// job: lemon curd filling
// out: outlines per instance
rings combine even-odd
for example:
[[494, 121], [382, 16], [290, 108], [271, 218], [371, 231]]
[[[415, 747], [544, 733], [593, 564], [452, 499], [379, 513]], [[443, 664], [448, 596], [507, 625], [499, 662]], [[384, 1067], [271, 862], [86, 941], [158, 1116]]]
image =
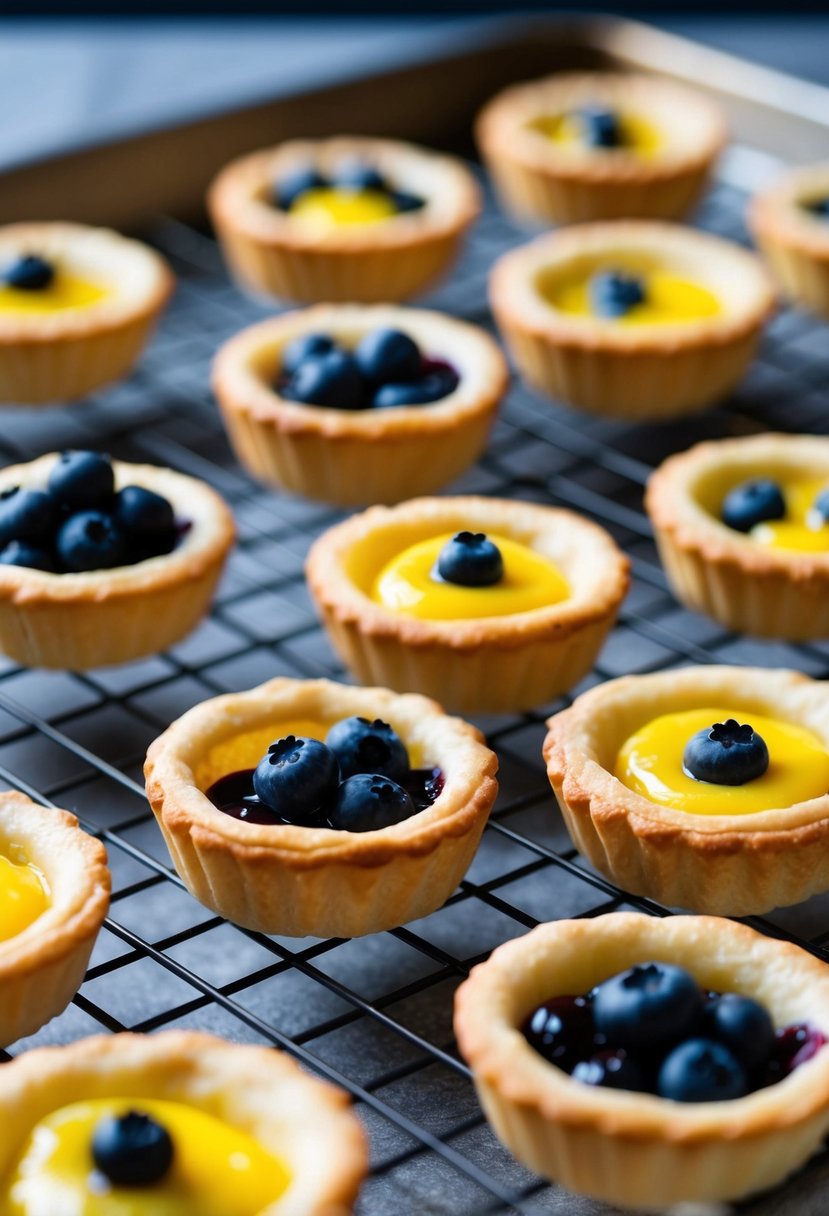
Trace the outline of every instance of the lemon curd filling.
[[649, 269], [632, 265], [623, 258], [614, 259], [605, 266], [593, 265], [577, 269], [572, 272], [543, 276], [537, 285], [543, 299], [559, 312], [575, 316], [599, 319], [591, 303], [590, 292], [591, 279], [603, 271], [631, 273], [641, 279], [645, 289], [645, 299], [622, 314], [609, 319], [609, 324], [627, 326], [694, 321], [718, 315], [722, 311], [720, 302], [714, 293], [701, 284], [657, 267]]
[[[614, 775], [633, 791], [661, 805], [698, 815], [745, 814], [788, 807], [829, 793], [829, 754], [817, 736], [805, 728], [761, 715], [716, 706], [662, 715], [652, 720], [627, 739], [620, 750], [614, 766]], [[683, 769], [683, 753], [690, 738], [698, 732], [730, 718], [749, 723], [768, 745], [769, 766], [762, 776], [741, 785], [720, 785], [697, 780]]]
[[5, 941], [17, 935], [31, 924], [47, 909], [49, 902], [48, 888], [44, 876], [21, 853], [19, 861], [0, 854], [0, 941]]
[[768, 521], [755, 525], [747, 535], [759, 544], [773, 548], [807, 552], [829, 551], [829, 523], [815, 508], [814, 503], [821, 493], [829, 489], [829, 480], [815, 478], [789, 476], [775, 479], [783, 495], [786, 506], [786, 514], [783, 519]]
[[[53, 1112], [34, 1127], [5, 1185], [6, 1197], [0, 1208], [1, 1216], [230, 1216], [255, 1216], [279, 1199], [291, 1181], [286, 1166], [246, 1133], [203, 1111], [181, 1103], [162, 1100], [109, 1098], [77, 1102]], [[164, 1126], [173, 1140], [173, 1163], [161, 1182], [131, 1187], [113, 1185], [95, 1168], [90, 1148], [97, 1123], [106, 1116], [119, 1116], [132, 1109], [148, 1115]]]
[[442, 580], [435, 572], [440, 552], [455, 534], [446, 533], [416, 543], [389, 560], [376, 577], [371, 590], [371, 599], [396, 612], [420, 619], [455, 620], [503, 616], [530, 611], [563, 601], [570, 596], [569, 583], [553, 563], [527, 546], [495, 533], [487, 534], [502, 553], [505, 574], [496, 584], [480, 587], [464, 586]]
[[331, 186], [321, 186], [304, 191], [291, 206], [289, 214], [307, 226], [323, 230], [373, 224], [395, 216], [397, 209], [392, 198], [386, 191], [375, 189], [346, 190]]
[[103, 300], [108, 293], [108, 289], [101, 284], [72, 274], [59, 268], [49, 286], [36, 290], [28, 290], [0, 282], [0, 313], [46, 314], [88, 307]]
[[[622, 112], [616, 114], [620, 138], [619, 144], [610, 150], [632, 151], [644, 157], [653, 156], [661, 150], [664, 142], [662, 132], [653, 124], [638, 114]], [[560, 147], [576, 149], [590, 147], [590, 152], [598, 150], [586, 143], [583, 121], [577, 111], [554, 115], [545, 115], [533, 120], [530, 126], [544, 135], [552, 142]], [[605, 147], [597, 151], [608, 151]]]

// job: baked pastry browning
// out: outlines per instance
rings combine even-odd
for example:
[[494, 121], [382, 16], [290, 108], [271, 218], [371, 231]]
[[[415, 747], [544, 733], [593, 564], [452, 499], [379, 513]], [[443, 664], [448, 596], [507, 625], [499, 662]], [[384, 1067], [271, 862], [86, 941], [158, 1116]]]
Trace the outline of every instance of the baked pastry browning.
[[[497, 791], [497, 761], [473, 726], [445, 715], [437, 704], [418, 696], [400, 696], [380, 688], [354, 688], [327, 681], [298, 681], [278, 678], [251, 691], [214, 698], [188, 712], [150, 746], [145, 769], [148, 796], [178, 872], [198, 900], [234, 922], [265, 932], [297, 936], [356, 936], [393, 927], [436, 910], [453, 891], [471, 862]], [[205, 794], [221, 776], [255, 766], [271, 742], [289, 734], [311, 734], [322, 739], [331, 724], [352, 715], [389, 722], [421, 765], [439, 769], [444, 778], [441, 792], [430, 806], [397, 824], [377, 830], [354, 832], [323, 827], [243, 822], [219, 810]]]
[[829, 1051], [825, 1046], [781, 1081], [741, 1098], [715, 1102], [677, 1102], [651, 1095], [582, 1084], [545, 1060], [527, 1041], [519, 1027], [533, 1009], [552, 995], [586, 992], [620, 970], [652, 959], [685, 967], [705, 990], [741, 992], [765, 1005], [777, 1027], [804, 1022], [829, 1036], [829, 973], [826, 966], [793, 945], [769, 939], [743, 925], [707, 917], [653, 918], [631, 913], [616, 913], [598, 918], [550, 923], [498, 948], [486, 963], [476, 967], [456, 995], [455, 1026], [460, 1050], [470, 1064], [482, 1106], [497, 1135], [527, 1166], [575, 1191], [639, 1209], [663, 1209], [675, 1203], [732, 1201], [777, 1185], [819, 1150], [829, 1127]]
[[[488, 103], [476, 122], [476, 138], [505, 208], [523, 220], [563, 223], [631, 217], [677, 219], [689, 210], [703, 190], [712, 164], [724, 145], [727, 133], [721, 112], [703, 95], [658, 77], [609, 73], [564, 73], [507, 88]], [[623, 130], [609, 146], [581, 137], [577, 122], [584, 111], [608, 113]]]
[[[202, 481], [162, 468], [113, 461], [117, 488], [135, 483], [166, 498], [186, 528], [172, 552], [129, 565], [77, 573], [53, 573], [18, 565], [0, 565], [0, 651], [24, 665], [77, 670], [123, 662], [159, 652], [188, 634], [205, 613], [235, 535], [231, 512], [220, 497]], [[27, 464], [0, 469], [0, 494], [11, 487], [44, 488], [59, 454], [51, 453]]]
[[[570, 511], [498, 499], [459, 497], [442, 499], [416, 499], [391, 508], [375, 507], [326, 531], [310, 549], [306, 570], [309, 588], [335, 650], [360, 679], [433, 696], [464, 713], [524, 708], [551, 700], [581, 679], [590, 669], [613, 622], [628, 585], [628, 563], [605, 531]], [[564, 578], [563, 596], [525, 609], [520, 604], [501, 615], [489, 615], [489, 600], [483, 597], [468, 615], [437, 619], [396, 610], [377, 599], [372, 588], [385, 563], [419, 543], [464, 529], [498, 535], [528, 551], [531, 558]]]
[[688, 607], [706, 613], [731, 629], [761, 636], [800, 641], [829, 636], [829, 524], [816, 518], [811, 549], [789, 547], [782, 531], [778, 543], [760, 543], [753, 534], [730, 528], [720, 516], [728, 493], [741, 484], [770, 480], [795, 493], [803, 486], [829, 489], [829, 440], [817, 436], [761, 435], [702, 443], [665, 461], [650, 478], [644, 503], [653, 524], [659, 552], [674, 593]]
[[[758, 258], [726, 240], [676, 225], [630, 221], [585, 225], [547, 234], [500, 257], [490, 276], [490, 300], [498, 323], [521, 375], [540, 392], [587, 411], [638, 420], [670, 418], [700, 410], [724, 397], [740, 379], [754, 353], [763, 324], [773, 309], [774, 295], [768, 278]], [[628, 315], [599, 315], [591, 305], [593, 281], [598, 274], [639, 279], [647, 293], [651, 281], [657, 284], [655, 302], [639, 312], [634, 307]]]
[[[482, 330], [438, 313], [385, 306], [322, 305], [267, 320], [239, 333], [220, 350], [214, 365], [213, 382], [231, 442], [243, 466], [257, 479], [303, 495], [343, 505], [398, 502], [415, 494], [435, 491], [458, 476], [481, 454], [507, 381], [507, 366], [495, 342]], [[384, 408], [330, 408], [289, 399], [277, 390], [282, 352], [301, 335], [326, 334], [350, 350], [367, 334], [384, 327], [404, 332], [415, 340], [426, 358], [452, 367], [460, 379], [456, 387], [441, 399], [425, 403]]]
[[594, 866], [626, 890], [693, 911], [738, 916], [756, 914], [801, 901], [829, 887], [829, 788], [788, 805], [737, 813], [711, 784], [711, 803], [701, 814], [666, 805], [628, 787], [615, 773], [620, 751], [636, 732], [662, 715], [718, 707], [727, 708], [738, 723], [750, 723], [754, 714], [809, 732], [815, 747], [829, 753], [829, 691], [825, 685], [791, 671], [709, 666], [614, 680], [586, 692], [567, 710], [551, 718], [544, 749], [548, 775], [573, 842]]
[[[125, 376], [138, 357], [173, 290], [174, 278], [162, 258], [147, 246], [111, 231], [75, 223], [17, 223], [0, 228], [0, 403], [41, 404], [78, 398], [105, 384]], [[18, 260], [33, 257], [44, 258], [55, 274], [55, 285], [44, 290], [20, 290], [8, 285]]]
[[[243, 1134], [271, 1156], [286, 1184], [275, 1201], [256, 1216], [348, 1216], [367, 1168], [366, 1140], [345, 1092], [304, 1073], [286, 1054], [265, 1047], [236, 1045], [207, 1034], [191, 1031], [168, 1031], [152, 1036], [125, 1034], [89, 1038], [65, 1047], [44, 1048], [24, 1054], [4, 1068], [0, 1082], [0, 1114], [5, 1130], [0, 1155], [0, 1187], [5, 1197], [17, 1163], [33, 1130], [69, 1104], [87, 1101], [105, 1109], [113, 1102], [122, 1110], [126, 1100], [140, 1115], [143, 1104], [173, 1103], [181, 1107], [185, 1125], [188, 1109], [198, 1121], [207, 1116], [224, 1124], [233, 1135]], [[166, 1199], [164, 1210], [185, 1211], [189, 1192], [214, 1165], [191, 1144], [192, 1175], [128, 1189], [116, 1186], [115, 1192], [150, 1213]], [[68, 1139], [60, 1166], [61, 1193], [82, 1203], [89, 1184], [89, 1159]], [[41, 1152], [26, 1181], [30, 1191], [38, 1172], [49, 1174], [49, 1152]], [[236, 1170], [243, 1188], [245, 1158], [229, 1167]], [[173, 1155], [185, 1147], [173, 1141]]]
[[825, 203], [829, 195], [829, 164], [818, 164], [792, 170], [752, 199], [747, 216], [750, 230], [786, 296], [795, 303], [825, 316], [829, 315], [829, 212]]
[[[97, 934], [108, 909], [110, 884], [105, 851], [101, 843], [81, 830], [74, 815], [62, 810], [41, 807], [19, 792], [0, 793], [0, 859], [3, 865], [3, 916], [0, 925], [0, 1044], [4, 1046], [33, 1033], [64, 1010], [80, 987]], [[40, 891], [20, 888], [20, 866], [24, 877], [34, 874]], [[30, 913], [21, 919], [21, 909], [28, 907]]]
[[[264, 295], [300, 302], [343, 301], [378, 302], [403, 300], [420, 292], [441, 275], [456, 257], [464, 234], [480, 212], [480, 193], [471, 173], [456, 159], [400, 142], [356, 137], [343, 137], [316, 142], [295, 140], [236, 160], [223, 169], [210, 188], [207, 205], [233, 274], [245, 288]], [[322, 231], [318, 225], [298, 222], [297, 217], [272, 205], [274, 185], [309, 166], [330, 176], [349, 160], [379, 171], [398, 189], [421, 198], [423, 206], [367, 224], [334, 224]]]

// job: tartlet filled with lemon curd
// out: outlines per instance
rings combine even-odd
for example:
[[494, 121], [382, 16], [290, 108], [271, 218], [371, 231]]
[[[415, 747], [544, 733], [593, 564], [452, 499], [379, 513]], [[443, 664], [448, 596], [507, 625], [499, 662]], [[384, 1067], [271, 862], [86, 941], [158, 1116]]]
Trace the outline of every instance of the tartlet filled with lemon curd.
[[200, 1032], [169, 1031], [153, 1036], [122, 1034], [89, 1038], [66, 1046], [28, 1051], [4, 1067], [0, 1081], [0, 1120], [4, 1129], [0, 1151], [0, 1211], [9, 1216], [104, 1216], [116, 1212], [121, 1216], [251, 1216], [349, 1216], [366, 1170], [366, 1140], [345, 1092], [304, 1073], [286, 1054], [269, 1048], [237, 1045]]
[[339, 137], [321, 141], [294, 140], [241, 158], [224, 167], [210, 188], [207, 201], [211, 217], [231, 270], [242, 286], [261, 295], [300, 302], [383, 302], [403, 300], [420, 292], [442, 275], [455, 258], [465, 233], [480, 212], [480, 192], [471, 172], [458, 160], [406, 143], [361, 137]]
[[81, 829], [76, 818], [64, 810], [39, 806], [19, 792], [0, 793], [0, 1028], [0, 1045], [4, 1046], [29, 1035], [64, 1010], [81, 985], [93, 946], [109, 905], [110, 879], [104, 846]]
[[544, 750], [548, 774], [573, 842], [592, 864], [624, 889], [675, 906], [724, 915], [751, 915], [799, 902], [829, 887], [829, 688], [792, 671], [710, 666], [615, 680], [586, 692], [567, 710], [551, 718]]
[[829, 318], [829, 162], [792, 169], [752, 199], [747, 214], [748, 225], [757, 244], [770, 266], [786, 297], [796, 304]]
[[829, 636], [829, 440], [818, 436], [763, 434], [754, 436], [701, 443], [665, 461], [650, 478], [645, 499], [663, 564], [675, 595], [690, 608], [707, 613], [732, 630], [797, 642]]
[[632, 217], [669, 219], [682, 217], [700, 196], [712, 165], [727, 139], [721, 111], [702, 95], [667, 80], [631, 74], [564, 73], [508, 88], [489, 102], [475, 124], [478, 144], [504, 206], [522, 220], [564, 223]]
[[77, 224], [40, 222], [14, 224], [0, 228], [0, 404], [37, 404], [73, 400], [126, 375], [139, 356], [172, 291], [174, 279], [162, 258], [149, 247], [111, 231]]
[[375, 507], [328, 530], [311, 546], [306, 569], [309, 588], [335, 650], [361, 681], [381, 681], [402, 691], [422, 692], [463, 713], [514, 710], [547, 702], [571, 687], [589, 671], [613, 622], [628, 585], [628, 563], [606, 531], [570, 511], [493, 498], [419, 498], [391, 508]]
[[759, 259], [731, 242], [681, 226], [647, 221], [620, 221], [615, 223], [580, 225], [543, 236], [500, 257], [490, 276], [490, 298], [495, 316], [520, 373], [536, 390], [572, 406], [599, 414], [639, 420], [666, 419], [701, 410], [727, 395], [740, 379], [754, 354], [763, 324], [775, 305], [771, 282]]

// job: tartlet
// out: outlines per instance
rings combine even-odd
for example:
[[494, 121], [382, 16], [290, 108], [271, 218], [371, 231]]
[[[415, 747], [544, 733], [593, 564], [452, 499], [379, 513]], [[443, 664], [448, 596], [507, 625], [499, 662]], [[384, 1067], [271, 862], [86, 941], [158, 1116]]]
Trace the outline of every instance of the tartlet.
[[[397, 926], [436, 910], [454, 890], [471, 862], [497, 791], [497, 761], [473, 726], [444, 714], [439, 705], [418, 696], [400, 696], [382, 688], [354, 688], [325, 680], [305, 681], [277, 678], [251, 691], [214, 698], [190, 710], [150, 746], [145, 767], [148, 796], [178, 872], [196, 899], [236, 923], [265, 932], [296, 936], [358, 936]], [[205, 793], [222, 775], [255, 765], [272, 741], [288, 734], [312, 734], [309, 723], [325, 729], [351, 714], [387, 721], [423, 764], [441, 769], [444, 786], [432, 805], [400, 823], [379, 830], [354, 832], [289, 824], [261, 824], [238, 821], [215, 807]]]
[[[134, 483], [167, 498], [186, 530], [171, 553], [132, 564], [80, 573], [52, 573], [22, 566], [0, 565], [0, 651], [25, 666], [80, 670], [128, 661], [164, 650], [190, 632], [206, 612], [235, 534], [232, 513], [218, 494], [201, 481], [166, 468], [113, 461], [116, 488]], [[43, 489], [59, 454], [51, 453], [25, 464], [0, 469], [0, 494], [14, 486]]]
[[[424, 693], [461, 712], [504, 711], [530, 707], [550, 700], [572, 686], [589, 671], [613, 623], [628, 586], [628, 563], [605, 530], [569, 511], [494, 498], [460, 497], [415, 499], [392, 508], [374, 507], [328, 530], [311, 546], [306, 567], [308, 586], [335, 650], [360, 680], [380, 682], [401, 691]], [[504, 615], [479, 615], [457, 619], [418, 618], [392, 609], [372, 596], [372, 586], [387, 561], [415, 545], [449, 532], [470, 529], [501, 535], [559, 571], [569, 588], [560, 601]]]
[[[109, 904], [110, 878], [103, 845], [80, 829], [77, 819], [67, 811], [39, 806], [20, 792], [0, 793], [0, 851], [4, 862], [33, 869], [38, 877], [38, 891], [27, 904], [34, 918], [17, 932], [0, 940], [0, 1045], [5, 1046], [32, 1033], [63, 1011], [80, 987], [97, 934], [105, 918]], [[4, 887], [7, 901], [11, 875], [4, 874]], [[6, 915], [12, 910], [8, 901]]]
[[[508, 377], [506, 362], [494, 341], [482, 330], [439, 313], [385, 306], [322, 305], [264, 321], [239, 333], [221, 348], [214, 363], [213, 383], [231, 442], [241, 463], [256, 479], [299, 494], [344, 506], [397, 502], [414, 495], [436, 491], [464, 471], [482, 452]], [[431, 403], [380, 409], [340, 409], [309, 405], [282, 397], [276, 387], [282, 350], [298, 336], [316, 333], [330, 334], [349, 350], [369, 331], [386, 327], [407, 333], [429, 357], [451, 365], [461, 380], [449, 395]]]
[[673, 1203], [731, 1201], [778, 1184], [819, 1150], [829, 1128], [829, 1051], [824, 1047], [782, 1081], [741, 1098], [717, 1102], [681, 1103], [646, 1094], [584, 1085], [547, 1061], [530, 1046], [518, 1026], [536, 1005], [555, 993], [586, 992], [613, 973], [637, 963], [655, 960], [683, 965], [705, 989], [737, 991], [761, 1001], [777, 1025], [807, 1020], [826, 1036], [829, 1031], [829, 969], [794, 945], [766, 938], [743, 925], [710, 917], [653, 918], [631, 913], [616, 913], [596, 918], [548, 923], [497, 949], [488, 961], [476, 967], [456, 995], [455, 1027], [460, 1049], [472, 1068], [481, 1103], [496, 1133], [523, 1163], [572, 1190], [626, 1206], [663, 1210]]
[[[798, 642], [829, 636], [829, 524], [814, 530], [815, 548], [799, 551], [782, 543], [760, 543], [752, 536], [725, 525], [719, 514], [727, 493], [740, 483], [771, 477], [794, 491], [799, 485], [829, 488], [829, 441], [823, 437], [763, 434], [702, 443], [667, 459], [649, 479], [645, 502], [665, 569], [674, 594], [688, 607], [706, 613], [733, 630]], [[825, 530], [825, 545], [818, 540]]]
[[[476, 122], [476, 139], [504, 206], [519, 218], [543, 222], [567, 223], [616, 218], [679, 218], [687, 212], [701, 194], [713, 163], [726, 142], [727, 132], [721, 111], [700, 94], [669, 81], [642, 75], [610, 73], [564, 73], [507, 88], [487, 104]], [[614, 147], [590, 147], [567, 129], [572, 117], [585, 107], [598, 107], [620, 117], [631, 138]]]
[[[536, 390], [576, 407], [599, 414], [639, 420], [666, 419], [701, 410], [725, 396], [740, 379], [754, 354], [763, 323], [773, 310], [774, 296], [768, 277], [758, 258], [726, 240], [679, 226], [645, 221], [620, 221], [615, 223], [582, 225], [543, 236], [500, 257], [490, 276], [490, 298], [494, 314], [520, 372]], [[665, 290], [690, 291], [701, 301], [699, 315], [680, 298], [676, 315], [599, 317], [587, 307], [572, 308], [564, 294], [574, 287], [585, 294], [594, 274], [620, 271], [642, 278], [662, 274]]]
[[[544, 750], [548, 775], [573, 842], [594, 866], [625, 890], [698, 912], [737, 916], [763, 913], [775, 907], [797, 903], [829, 887], [829, 789], [798, 801], [749, 813], [718, 796], [702, 814], [663, 804], [629, 786], [614, 773], [622, 747], [642, 728], [663, 715], [713, 708], [727, 709], [738, 722], [750, 722], [753, 714], [808, 731], [819, 747], [829, 752], [829, 691], [825, 685], [790, 671], [712, 665], [614, 680], [586, 692], [568, 709], [550, 719]], [[721, 804], [732, 809], [720, 814]]]
[[819, 209], [829, 196], [829, 164], [818, 164], [792, 170], [751, 200], [747, 217], [750, 230], [786, 296], [795, 303], [829, 317], [829, 212]]
[[[33, 1129], [57, 1112], [81, 1101], [141, 1111], [143, 1103], [173, 1103], [199, 1117], [207, 1116], [250, 1138], [282, 1166], [284, 1190], [256, 1216], [348, 1216], [367, 1168], [366, 1140], [345, 1092], [304, 1073], [286, 1054], [269, 1048], [234, 1044], [204, 1033], [192, 1031], [167, 1031], [151, 1036], [124, 1033], [89, 1038], [64, 1047], [50, 1047], [28, 1052], [5, 1066], [0, 1077], [0, 1118], [5, 1129], [0, 1154], [0, 1186], [5, 1187]], [[67, 1144], [60, 1173], [62, 1186], [88, 1187], [89, 1157]], [[129, 1203], [129, 1210], [156, 1211], [153, 1194], [164, 1196], [165, 1181], [152, 1185], [115, 1187], [115, 1195]], [[196, 1181], [199, 1169], [215, 1165], [191, 1144], [189, 1153]], [[176, 1178], [175, 1196], [184, 1211], [188, 1187]], [[37, 1169], [48, 1172], [48, 1152], [38, 1153]], [[94, 1182], [98, 1196], [107, 1191], [99, 1175]], [[228, 1167], [242, 1172], [244, 1159]]]
[[112, 231], [70, 223], [17, 223], [0, 228], [0, 265], [6, 267], [22, 255], [44, 258], [55, 268], [54, 285], [39, 291], [20, 291], [4, 285], [0, 276], [0, 403], [40, 404], [78, 398], [105, 384], [125, 376], [136, 361], [173, 290], [174, 279], [164, 260], [147, 246]]
[[[457, 255], [463, 236], [480, 211], [480, 192], [471, 174], [459, 161], [406, 143], [362, 137], [342, 137], [319, 141], [292, 141], [245, 156], [226, 166], [214, 181], [207, 196], [210, 215], [234, 276], [248, 289], [267, 296], [307, 303], [330, 301], [379, 302], [402, 300], [420, 292], [442, 275]], [[273, 206], [268, 197], [275, 181], [310, 163], [323, 172], [333, 172], [342, 162], [358, 159], [383, 173], [399, 189], [417, 194], [425, 201], [421, 209], [372, 224], [336, 227], [326, 232], [297, 223], [295, 218]]]

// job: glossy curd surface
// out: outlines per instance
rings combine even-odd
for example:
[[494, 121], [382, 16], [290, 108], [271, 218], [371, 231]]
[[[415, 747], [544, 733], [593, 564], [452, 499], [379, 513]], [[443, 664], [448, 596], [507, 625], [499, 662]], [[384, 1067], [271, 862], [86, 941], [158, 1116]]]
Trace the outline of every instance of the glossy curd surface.
[[17, 850], [16, 860], [0, 853], [0, 941], [9, 940], [30, 926], [49, 906], [48, 887], [43, 874]]
[[44, 315], [88, 307], [101, 301], [108, 293], [108, 289], [103, 285], [58, 269], [51, 284], [41, 289], [27, 290], [0, 283], [0, 314], [37, 314]]
[[[716, 316], [722, 312], [720, 301], [714, 293], [702, 284], [665, 269], [642, 267], [622, 258], [609, 258], [606, 264], [594, 264], [542, 277], [539, 283], [540, 294], [555, 310], [569, 315], [595, 319], [603, 323], [625, 327], [690, 322]], [[618, 317], [600, 317], [592, 310], [590, 298], [590, 281], [598, 272], [622, 271], [642, 278], [646, 292], [646, 299]]]
[[821, 493], [829, 489], [829, 478], [816, 478], [789, 474], [774, 477], [780, 487], [786, 504], [786, 515], [782, 520], [767, 521], [756, 525], [748, 534], [751, 539], [761, 545], [772, 548], [801, 552], [829, 552], [829, 523], [814, 508], [815, 501]]
[[584, 126], [578, 113], [567, 113], [542, 116], [532, 121], [532, 128], [542, 133], [555, 145], [562, 148], [587, 149], [591, 152], [633, 152], [646, 158], [652, 157], [660, 151], [664, 143], [664, 138], [658, 127], [639, 114], [624, 112], [617, 115], [621, 138], [620, 145], [611, 148], [595, 147], [588, 144], [584, 136]]
[[386, 191], [370, 189], [346, 190], [333, 186], [312, 188], [303, 193], [290, 208], [289, 214], [308, 227], [323, 230], [370, 225], [395, 216], [397, 212], [393, 199]]

